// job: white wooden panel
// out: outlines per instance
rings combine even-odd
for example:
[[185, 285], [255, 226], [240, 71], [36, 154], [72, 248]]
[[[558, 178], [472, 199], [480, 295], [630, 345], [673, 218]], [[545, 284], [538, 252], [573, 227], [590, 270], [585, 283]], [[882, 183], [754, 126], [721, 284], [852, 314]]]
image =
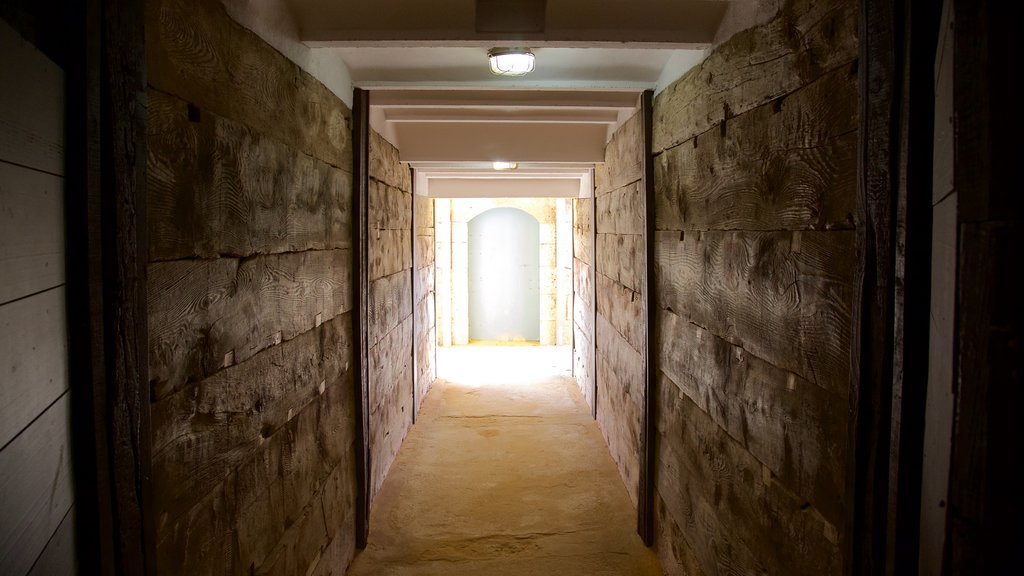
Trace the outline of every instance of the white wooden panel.
[[72, 504], [72, 489], [69, 423], [69, 394], [65, 394], [0, 452], [0, 561], [0, 574], [16, 576], [26, 574], [59, 527]]
[[29, 573], [28, 576], [50, 576], [78, 574], [74, 537], [75, 527], [75, 508], [73, 505], [48, 543]]
[[55, 174], [63, 174], [64, 104], [64, 78], [62, 70], [22, 37], [5, 22], [0, 21], [0, 73], [3, 79], [0, 89], [0, 160], [27, 166]]
[[67, 347], [65, 301], [65, 288], [59, 287], [0, 307], [0, 371], [3, 375], [0, 385], [0, 447], [6, 444], [67, 389]]
[[0, 161], [0, 304], [54, 287], [64, 283], [64, 257], [65, 249], [62, 178]]

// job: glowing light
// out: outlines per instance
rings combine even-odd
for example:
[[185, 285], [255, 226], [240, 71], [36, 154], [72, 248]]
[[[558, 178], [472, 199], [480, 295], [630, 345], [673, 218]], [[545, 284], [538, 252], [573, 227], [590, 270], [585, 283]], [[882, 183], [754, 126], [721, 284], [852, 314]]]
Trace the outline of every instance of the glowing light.
[[489, 64], [491, 72], [496, 75], [513, 76], [521, 76], [529, 73], [533, 71], [535, 66], [535, 58], [533, 53], [527, 49], [523, 48], [494, 48], [488, 51]]
[[509, 170], [514, 170], [518, 168], [518, 162], [496, 161], [493, 164], [493, 169], [498, 171]]

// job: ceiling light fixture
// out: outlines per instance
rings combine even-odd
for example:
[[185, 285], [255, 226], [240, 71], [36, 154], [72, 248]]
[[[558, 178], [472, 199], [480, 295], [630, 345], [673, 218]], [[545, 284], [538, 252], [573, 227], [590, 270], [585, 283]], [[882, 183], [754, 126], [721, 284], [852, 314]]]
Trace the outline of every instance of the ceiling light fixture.
[[491, 72], [496, 75], [511, 76], [521, 76], [529, 73], [534, 70], [535, 62], [534, 54], [528, 49], [524, 48], [492, 48], [488, 53], [489, 64]]
[[514, 170], [518, 168], [518, 162], [496, 161], [493, 164], [493, 169], [501, 171], [504, 170]]

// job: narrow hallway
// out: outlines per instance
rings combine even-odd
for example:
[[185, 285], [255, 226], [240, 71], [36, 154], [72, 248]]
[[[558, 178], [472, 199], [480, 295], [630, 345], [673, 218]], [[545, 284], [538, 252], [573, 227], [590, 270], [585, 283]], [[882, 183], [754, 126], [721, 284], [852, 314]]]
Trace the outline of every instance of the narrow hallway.
[[567, 368], [568, 349], [553, 347], [474, 347], [438, 348], [440, 378], [424, 401], [417, 423], [410, 431], [371, 510], [368, 549], [358, 554], [348, 573], [352, 576], [369, 575], [477, 574], [650, 575], [662, 573], [654, 552], [644, 546], [635, 532], [635, 510], [594, 420]]

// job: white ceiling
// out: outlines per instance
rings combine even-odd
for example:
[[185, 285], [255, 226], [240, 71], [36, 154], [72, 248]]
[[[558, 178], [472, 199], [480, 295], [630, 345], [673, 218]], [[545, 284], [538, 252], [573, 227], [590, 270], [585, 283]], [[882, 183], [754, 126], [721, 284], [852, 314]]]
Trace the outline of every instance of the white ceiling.
[[[585, 193], [590, 184], [588, 166], [603, 160], [603, 148], [617, 126], [635, 112], [641, 91], [663, 88], [703, 59], [704, 51], [715, 39], [732, 2], [721, 0], [403, 0], [222, 0], [231, 15], [318, 77], [327, 78], [333, 90], [345, 94], [344, 82], [337, 81], [341, 69], [353, 86], [370, 90], [371, 126], [399, 148], [401, 158], [417, 167], [417, 192], [424, 194], [465, 194], [469, 187], [480, 188], [480, 196], [508, 195], [509, 183], [489, 185], [507, 178], [536, 179], [527, 189], [563, 196], [570, 187], [558, 179], [575, 178], [576, 189]], [[525, 77], [505, 78], [492, 75], [487, 68], [487, 49], [499, 46], [526, 46], [536, 54], [536, 70]], [[453, 176], [451, 171], [494, 160], [529, 162], [514, 174], [497, 172], [485, 179], [477, 168], [470, 187], [466, 175]], [[550, 167], [569, 167], [570, 174], [551, 179]], [[768, 0], [736, 0], [756, 4]]]

